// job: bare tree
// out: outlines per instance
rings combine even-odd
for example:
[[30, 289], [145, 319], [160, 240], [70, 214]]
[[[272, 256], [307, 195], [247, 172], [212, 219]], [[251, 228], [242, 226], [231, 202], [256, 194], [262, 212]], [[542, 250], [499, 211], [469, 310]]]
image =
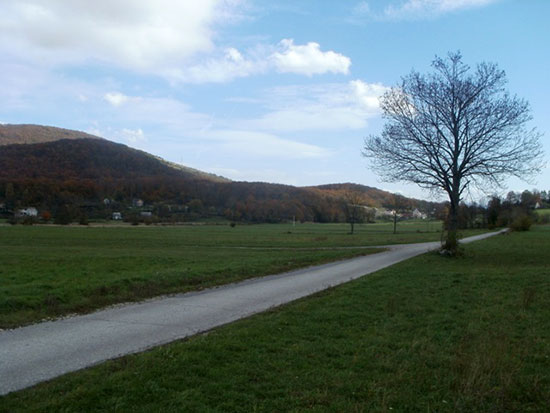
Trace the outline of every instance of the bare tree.
[[354, 227], [356, 223], [360, 223], [364, 221], [365, 217], [365, 209], [364, 205], [362, 205], [364, 201], [361, 193], [353, 191], [347, 191], [343, 197], [343, 207], [346, 218], [346, 222], [350, 224], [350, 234], [354, 234]]
[[394, 194], [392, 198], [393, 216], [393, 234], [397, 234], [397, 221], [400, 215], [409, 209], [410, 209], [410, 200], [403, 196], [398, 194]]
[[434, 71], [424, 76], [414, 71], [403, 78], [400, 85], [389, 90], [380, 100], [386, 122], [380, 135], [366, 138], [363, 154], [384, 180], [391, 182], [402, 181], [415, 183], [426, 189], [446, 192], [450, 202], [448, 234], [444, 248], [454, 253], [457, 247], [457, 216], [460, 200], [471, 184], [481, 189], [501, 186], [503, 178], [513, 176], [526, 179], [539, 171], [543, 164], [543, 150], [539, 139], [541, 135], [536, 129], [527, 129], [527, 123], [532, 119], [527, 101], [509, 95], [504, 88], [506, 81], [505, 73], [492, 63], [481, 63], [473, 70], [462, 62], [461, 53], [449, 53], [447, 60], [436, 57], [432, 64]]

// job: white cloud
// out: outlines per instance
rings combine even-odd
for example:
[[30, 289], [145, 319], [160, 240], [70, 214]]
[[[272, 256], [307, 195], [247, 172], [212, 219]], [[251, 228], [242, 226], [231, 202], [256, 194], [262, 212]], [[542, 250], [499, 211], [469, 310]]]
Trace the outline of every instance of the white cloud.
[[117, 107], [123, 104], [129, 100], [128, 96], [118, 92], [109, 92], [104, 95], [104, 99], [109, 103], [114, 106]]
[[214, 46], [212, 41], [214, 24], [229, 21], [238, 11], [239, 1], [217, 0], [185, 1], [159, 0], [96, 0], [92, 1], [38, 0], [5, 0], [0, 5], [0, 39], [6, 45], [10, 44], [13, 52], [21, 51], [20, 55], [38, 57], [55, 64], [61, 62], [79, 62], [91, 59], [145, 71], [157, 71], [164, 67], [176, 64], [195, 54], [212, 50]]
[[[42, 72], [39, 67], [10, 62], [9, 60], [3, 61], [4, 55], [0, 59], [0, 71], [2, 78], [2, 86], [0, 89], [0, 107], [14, 109], [14, 108], [35, 107], [36, 105], [37, 90], [42, 89], [52, 84], [51, 79]], [[34, 97], [34, 102], [30, 99]]]
[[121, 132], [121, 136], [127, 141], [131, 144], [137, 144], [139, 143], [147, 140], [145, 135], [142, 129], [139, 128], [134, 130], [125, 128], [123, 128]]
[[324, 84], [312, 86], [302, 86], [282, 87], [269, 90], [266, 97], [266, 101], [271, 110], [260, 118], [248, 120], [242, 122], [243, 127], [261, 130], [285, 132], [311, 130], [339, 130], [360, 129], [366, 127], [368, 119], [379, 115], [380, 111], [378, 98], [388, 89], [380, 84], [369, 84], [359, 80], [354, 80], [347, 83], [329, 84]]
[[281, 51], [275, 52], [271, 57], [278, 71], [285, 73], [295, 73], [310, 76], [314, 74], [321, 74], [329, 72], [336, 73], [348, 74], [351, 61], [348, 57], [333, 51], [322, 52], [319, 44], [314, 42], [310, 42], [305, 45], [295, 45], [292, 39], [283, 39], [280, 43]]
[[274, 70], [283, 73], [292, 73], [310, 76], [318, 74], [333, 73], [348, 74], [351, 63], [350, 58], [333, 51], [321, 51], [319, 44], [312, 42], [302, 45], [295, 45], [293, 39], [283, 39], [276, 47], [268, 46], [259, 46], [244, 53], [234, 48], [228, 48], [216, 57], [211, 57], [202, 62], [196, 64], [165, 70], [164, 75], [173, 81], [186, 83], [227, 82], [235, 79], [268, 72]]
[[388, 88], [379, 83], [369, 84], [359, 80], [354, 80], [349, 82], [349, 86], [351, 93], [357, 104], [367, 112], [367, 116], [379, 113], [380, 106], [379, 103], [379, 99], [388, 89]]
[[[104, 94], [104, 100], [117, 107], [117, 121], [125, 126], [138, 124], [143, 128], [148, 125], [155, 129], [159, 128], [174, 131], [176, 136], [187, 133], [191, 135], [195, 134], [206, 128], [210, 127], [212, 120], [209, 115], [202, 113], [193, 111], [187, 104], [177, 99], [142, 96], [130, 96], [115, 92]], [[99, 113], [94, 115], [104, 119], [110, 111], [104, 104]], [[123, 136], [119, 134], [116, 138], [122, 138]], [[112, 134], [108, 136], [116, 136]]]
[[117, 120], [119, 127], [102, 127], [96, 124], [87, 129], [92, 133], [120, 142], [129, 143], [133, 146], [138, 145], [143, 149], [158, 153], [153, 147], [147, 148], [153, 139], [147, 139], [144, 130], [156, 130], [155, 141], [171, 142], [186, 148], [191, 152], [223, 153], [227, 156], [242, 157], [249, 159], [315, 159], [329, 156], [330, 152], [322, 147], [286, 138], [265, 129], [255, 129], [251, 123], [241, 122], [233, 117], [227, 118], [216, 118], [203, 113], [192, 111], [190, 107], [181, 101], [173, 99], [123, 95], [119, 93], [107, 93], [105, 97], [109, 96], [110, 104], [117, 105]]
[[94, 126], [88, 127], [85, 131], [85, 132], [98, 137], [105, 138], [106, 138], [103, 131], [98, 128], [97, 125], [92, 125]]
[[164, 75], [173, 81], [189, 83], [206, 83], [208, 82], [221, 83], [230, 81], [236, 78], [245, 77], [264, 72], [269, 68], [266, 59], [251, 56], [245, 57], [236, 48], [227, 48], [224, 52], [223, 56], [212, 58], [200, 63], [180, 68], [173, 68], [165, 71]]
[[327, 73], [348, 73], [351, 62], [349, 58], [333, 51], [322, 51], [319, 44], [313, 42], [302, 45], [295, 45], [292, 39], [285, 39], [277, 45], [259, 45], [245, 54], [233, 47], [221, 48], [215, 44], [216, 31], [221, 25], [241, 19], [240, 10], [244, 8], [245, 0], [218, 0], [184, 1], [162, 0], [96, 0], [92, 1], [78, 0], [68, 2], [64, 0], [5, 0], [0, 3], [0, 53], [18, 60], [32, 64], [39, 62], [42, 68], [70, 64], [107, 64], [142, 73], [150, 73], [166, 77], [172, 81], [196, 83], [213, 82], [226, 82], [236, 78], [250, 76], [272, 70], [309, 75]]
[[147, 137], [141, 128], [136, 129], [107, 127], [102, 130], [97, 123], [93, 121], [93, 125], [87, 128], [86, 132], [95, 136], [121, 143], [129, 144], [131, 146], [136, 147], [141, 146], [148, 141]]
[[408, 0], [398, 5], [390, 5], [385, 8], [384, 13], [384, 18], [397, 19], [407, 19], [411, 18], [416, 19], [420, 18], [435, 17], [447, 13], [467, 9], [485, 6], [500, 0]]

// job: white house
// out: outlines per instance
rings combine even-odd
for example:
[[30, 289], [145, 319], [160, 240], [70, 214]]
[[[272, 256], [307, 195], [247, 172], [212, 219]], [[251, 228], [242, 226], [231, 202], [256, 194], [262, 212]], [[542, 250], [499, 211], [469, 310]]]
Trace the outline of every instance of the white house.
[[426, 219], [427, 217], [427, 215], [426, 214], [421, 212], [416, 208], [412, 211], [412, 217], [415, 219]]
[[38, 210], [34, 207], [28, 207], [26, 208], [20, 209], [18, 210], [16, 215], [21, 216], [37, 217], [38, 215]]
[[113, 212], [112, 215], [112, 220], [122, 220], [122, 216], [121, 212]]
[[389, 210], [382, 208], [375, 208], [375, 217], [378, 218], [392, 218], [395, 214], [396, 212], [393, 210]]

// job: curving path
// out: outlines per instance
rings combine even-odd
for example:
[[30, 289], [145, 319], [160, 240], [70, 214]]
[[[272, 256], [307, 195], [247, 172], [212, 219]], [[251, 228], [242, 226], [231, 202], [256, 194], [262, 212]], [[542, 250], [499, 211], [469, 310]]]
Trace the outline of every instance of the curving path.
[[[142, 351], [152, 347], [190, 336], [312, 294], [336, 285], [352, 280], [439, 247], [439, 242], [387, 246], [388, 251], [380, 253], [270, 276], [249, 280], [203, 291], [159, 298], [143, 302], [119, 306], [87, 314], [0, 332], [0, 395], [21, 389], [66, 373], [84, 368], [123, 355]], [[487, 238], [500, 232], [494, 232], [467, 238], [461, 241], [465, 243]]]

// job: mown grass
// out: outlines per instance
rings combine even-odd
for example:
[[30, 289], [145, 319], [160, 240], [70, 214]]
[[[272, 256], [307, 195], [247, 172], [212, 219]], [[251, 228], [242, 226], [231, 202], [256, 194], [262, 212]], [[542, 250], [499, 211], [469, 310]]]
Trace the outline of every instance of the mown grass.
[[203, 335], [157, 348], [145, 353], [125, 357], [0, 398], [0, 411], [148, 411], [224, 412], [229, 411], [333, 411], [337, 412], [404, 411], [455, 411], [464, 412], [547, 411], [550, 404], [550, 259], [550, 226], [523, 233], [513, 233], [466, 245], [464, 257], [456, 259], [445, 258], [434, 253], [421, 256], [360, 279], [275, 310], [240, 321]]
[[[348, 247], [406, 242], [415, 242], [438, 239], [440, 223], [404, 223], [398, 234], [392, 234], [390, 224], [361, 225], [356, 235], [347, 234], [348, 225], [249, 225], [232, 228], [228, 225], [220, 226], [142, 227], [120, 226], [107, 227], [5, 226], [0, 228], [0, 328], [12, 327], [66, 314], [86, 312], [115, 303], [138, 300], [164, 294], [189, 291], [340, 259], [376, 252], [371, 250], [357, 249], [329, 250], [334, 247]], [[275, 252], [269, 248], [282, 248]]]
[[[76, 312], [85, 312], [114, 303], [137, 300], [162, 294], [195, 290], [240, 280], [246, 278], [280, 272], [299, 267], [375, 252], [371, 250], [286, 250], [280, 251], [239, 249], [209, 246], [211, 240], [204, 232], [213, 232], [206, 226], [200, 231], [175, 230], [171, 228], [104, 228], [6, 227], [0, 229], [2, 233], [0, 244], [0, 328], [12, 327], [50, 317]], [[228, 240], [225, 247], [234, 246]]]

